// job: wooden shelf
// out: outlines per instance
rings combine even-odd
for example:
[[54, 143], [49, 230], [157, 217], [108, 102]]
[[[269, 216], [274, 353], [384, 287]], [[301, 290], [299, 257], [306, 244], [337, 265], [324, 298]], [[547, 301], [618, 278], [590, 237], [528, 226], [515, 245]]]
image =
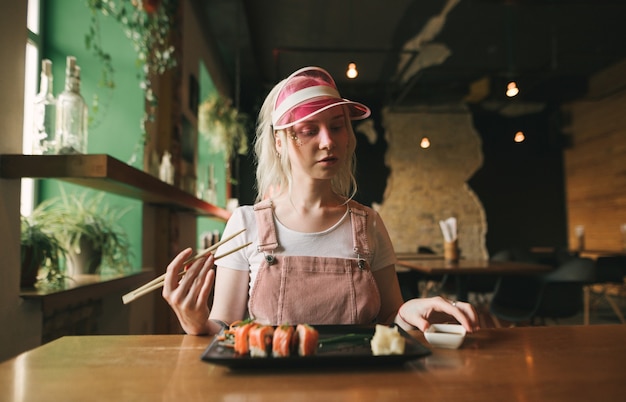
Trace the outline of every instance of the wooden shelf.
[[140, 272], [124, 275], [111, 276], [91, 275], [81, 275], [71, 279], [67, 279], [64, 287], [57, 289], [34, 289], [22, 288], [19, 295], [25, 300], [37, 301], [41, 303], [41, 308], [44, 313], [65, 308], [70, 304], [89, 299], [97, 299], [118, 291], [127, 291], [142, 285], [155, 277], [153, 269], [144, 269]]
[[5, 154], [0, 156], [0, 178], [7, 179], [36, 178], [50, 178], [57, 179], [94, 189], [108, 192], [140, 200], [149, 204], [167, 206], [173, 209], [192, 211], [199, 215], [216, 217], [225, 221], [230, 217], [230, 212], [224, 209], [208, 203], [176, 187], [170, 185], [147, 173], [137, 169], [106, 154], [72, 155], [33, 155]]

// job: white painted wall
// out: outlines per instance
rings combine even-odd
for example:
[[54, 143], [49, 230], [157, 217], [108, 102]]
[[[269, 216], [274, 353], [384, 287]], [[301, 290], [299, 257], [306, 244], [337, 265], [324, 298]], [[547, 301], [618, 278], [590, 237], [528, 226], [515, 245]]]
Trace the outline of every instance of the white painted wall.
[[[4, 360], [40, 344], [42, 318], [38, 306], [29, 305], [19, 297], [20, 233], [19, 219], [20, 203], [20, 180], [0, 180], [0, 361]], [[22, 143], [24, 73], [25, 46], [27, 37], [26, 23], [27, 1], [4, 1], [0, 18], [0, 153], [21, 153]]]

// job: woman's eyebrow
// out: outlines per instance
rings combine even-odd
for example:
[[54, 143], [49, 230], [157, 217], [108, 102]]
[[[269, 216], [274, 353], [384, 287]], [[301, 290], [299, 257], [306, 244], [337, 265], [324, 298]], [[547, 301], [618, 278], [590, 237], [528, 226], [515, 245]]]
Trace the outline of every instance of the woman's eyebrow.
[[311, 119], [306, 121], [311, 122], [316, 122], [316, 123], [328, 121], [342, 120], [344, 119], [344, 115], [343, 113], [339, 113], [339, 114], [329, 117], [325, 119], [318, 119], [314, 117]]

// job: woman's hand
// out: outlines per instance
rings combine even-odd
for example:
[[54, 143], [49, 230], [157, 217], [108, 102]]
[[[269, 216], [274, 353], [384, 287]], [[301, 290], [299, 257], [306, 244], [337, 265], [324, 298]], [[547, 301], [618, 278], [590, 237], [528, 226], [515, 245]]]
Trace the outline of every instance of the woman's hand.
[[[438, 296], [437, 297], [416, 299], [409, 300], [402, 305], [398, 311], [398, 318], [405, 323], [413, 326], [424, 332], [433, 323], [444, 322], [451, 317], [457, 321], [470, 333], [479, 330], [478, 317], [475, 309], [471, 304], [464, 302], [454, 302]], [[402, 326], [402, 321], [398, 323]]]
[[175, 312], [184, 331], [189, 334], [196, 335], [209, 333], [208, 322], [209, 312], [208, 299], [215, 282], [214, 256], [211, 254], [196, 261], [190, 265], [181, 279], [180, 274], [185, 268], [182, 264], [192, 255], [192, 250], [188, 248], [177, 255], [167, 267], [162, 295]]

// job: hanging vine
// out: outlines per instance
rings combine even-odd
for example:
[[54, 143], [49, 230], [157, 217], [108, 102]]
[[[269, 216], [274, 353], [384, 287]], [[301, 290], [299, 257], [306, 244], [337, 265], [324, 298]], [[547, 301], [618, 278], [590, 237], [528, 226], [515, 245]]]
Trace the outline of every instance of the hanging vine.
[[[114, 18], [122, 27], [126, 36], [130, 41], [137, 55], [136, 64], [138, 70], [137, 74], [147, 107], [147, 111], [142, 117], [140, 122], [141, 140], [140, 145], [144, 146], [147, 140], [146, 123], [154, 120], [154, 111], [158, 105], [158, 100], [153, 92], [150, 76], [162, 74], [176, 65], [176, 60], [173, 56], [175, 49], [169, 42], [169, 34], [172, 27], [172, 17], [175, 13], [177, 8], [177, 0], [86, 0], [87, 7], [91, 10], [90, 28], [85, 36], [85, 45], [101, 63], [102, 69], [99, 85], [110, 90], [115, 89], [114, 70], [110, 54], [102, 48], [99, 20], [100, 16]], [[96, 97], [93, 107], [98, 111], [99, 103]]]

